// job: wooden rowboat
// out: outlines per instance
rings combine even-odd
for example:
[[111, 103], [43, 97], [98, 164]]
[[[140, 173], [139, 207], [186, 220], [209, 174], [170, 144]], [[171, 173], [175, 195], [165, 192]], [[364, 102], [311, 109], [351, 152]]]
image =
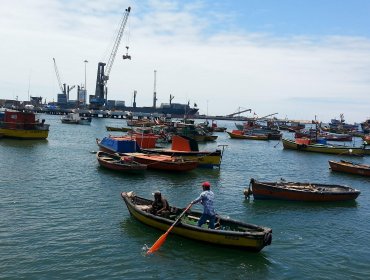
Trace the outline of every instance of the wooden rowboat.
[[282, 141], [284, 149], [291, 149], [300, 151], [313, 152], [325, 153], [341, 155], [357, 156], [361, 156], [365, 153], [363, 148], [361, 147], [355, 147], [335, 145], [317, 144], [311, 144], [307, 143], [307, 144], [302, 142], [298, 143], [295, 141], [283, 138], [282, 137]]
[[347, 161], [342, 160], [340, 161], [335, 161], [329, 160], [329, 164], [332, 171], [342, 172], [347, 173], [355, 174], [365, 176], [370, 176], [370, 165], [355, 163]]
[[347, 186], [322, 184], [311, 183], [289, 182], [282, 181], [278, 182], [259, 182], [252, 178], [250, 182], [250, 187], [244, 190], [244, 193], [247, 198], [251, 194], [253, 194], [254, 199], [263, 199], [286, 200], [296, 201], [319, 202], [327, 202], [342, 201], [355, 200], [360, 193], [360, 191]]
[[136, 173], [140, 173], [146, 170], [147, 169], [147, 165], [139, 163], [128, 157], [121, 157], [120, 155], [108, 153], [106, 152], [98, 151], [96, 155], [98, 161], [100, 165], [101, 166], [111, 170], [123, 172]]
[[[170, 232], [187, 238], [217, 245], [239, 248], [243, 250], [259, 252], [264, 247], [271, 244], [272, 238], [272, 229], [234, 220], [228, 218], [218, 217], [216, 225], [216, 229], [208, 229], [207, 223], [201, 227], [197, 227], [197, 222], [201, 216], [201, 212], [188, 211], [177, 225]], [[146, 211], [153, 201], [138, 196], [131, 192], [122, 192], [121, 195], [131, 215], [141, 222], [152, 227], [165, 231], [171, 226], [184, 209], [172, 207], [168, 218], [153, 215]]]

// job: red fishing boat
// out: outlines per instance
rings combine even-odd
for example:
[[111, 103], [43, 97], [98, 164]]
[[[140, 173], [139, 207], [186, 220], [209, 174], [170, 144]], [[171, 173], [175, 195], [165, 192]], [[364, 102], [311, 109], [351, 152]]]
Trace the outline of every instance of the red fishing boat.
[[283, 180], [279, 182], [259, 182], [252, 178], [250, 182], [249, 188], [244, 190], [245, 197], [249, 197], [250, 194], [253, 194], [254, 199], [281, 200], [316, 202], [330, 202], [354, 200], [360, 195], [360, 191], [347, 186], [310, 183], [290, 182], [286, 182]]
[[48, 137], [49, 129], [49, 124], [45, 124], [45, 120], [44, 119], [40, 122], [36, 117], [35, 113], [31, 112], [23, 112], [11, 110], [0, 111], [0, 134], [2, 137], [22, 139], [45, 139]]

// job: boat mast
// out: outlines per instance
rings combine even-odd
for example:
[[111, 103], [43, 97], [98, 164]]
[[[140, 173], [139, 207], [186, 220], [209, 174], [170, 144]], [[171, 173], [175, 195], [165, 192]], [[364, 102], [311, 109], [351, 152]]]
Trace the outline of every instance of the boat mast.
[[156, 94], [156, 75], [157, 71], [155, 69], [154, 72], [154, 83], [153, 98], [153, 108], [156, 109], [156, 103], [157, 99]]

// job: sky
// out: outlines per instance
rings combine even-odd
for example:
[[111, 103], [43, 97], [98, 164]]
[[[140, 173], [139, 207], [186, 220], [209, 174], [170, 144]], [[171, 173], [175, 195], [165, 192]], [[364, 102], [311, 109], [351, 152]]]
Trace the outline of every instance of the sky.
[[[157, 94], [157, 105], [169, 102], [170, 95], [175, 96], [171, 102], [197, 104], [200, 114], [225, 115], [248, 109], [253, 111], [241, 115], [255, 114], [260, 117], [271, 114], [277, 117], [298, 120], [319, 120], [326, 122], [343, 114], [347, 122], [361, 122], [370, 117], [370, 0], [235, 0], [231, 1], [211, 0], [133, 0], [2, 0], [0, 12], [0, 56], [2, 64], [0, 71], [0, 99], [28, 100], [28, 96], [40, 96], [48, 102], [55, 101], [60, 90], [53, 63], [55, 59], [62, 82], [71, 85], [82, 85], [86, 82], [87, 94], [94, 94], [98, 62], [108, 61], [123, 13], [130, 6], [131, 10], [121, 43], [111, 70], [108, 84], [108, 99], [121, 100], [131, 107], [133, 100], [133, 91], [137, 91], [136, 106], [153, 106], [154, 83]], [[132, 60], [123, 60], [122, 55], [126, 53], [126, 45]], [[71, 93], [71, 99], [77, 99], [77, 93], [75, 88]]]

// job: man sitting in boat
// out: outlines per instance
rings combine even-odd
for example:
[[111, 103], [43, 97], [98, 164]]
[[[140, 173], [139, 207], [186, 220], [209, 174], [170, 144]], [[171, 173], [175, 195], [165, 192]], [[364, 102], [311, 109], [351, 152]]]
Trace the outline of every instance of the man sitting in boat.
[[160, 216], [164, 217], [168, 217], [170, 213], [170, 207], [168, 201], [162, 196], [160, 191], [156, 191], [153, 195], [154, 195], [154, 201], [149, 211], [151, 214]]

